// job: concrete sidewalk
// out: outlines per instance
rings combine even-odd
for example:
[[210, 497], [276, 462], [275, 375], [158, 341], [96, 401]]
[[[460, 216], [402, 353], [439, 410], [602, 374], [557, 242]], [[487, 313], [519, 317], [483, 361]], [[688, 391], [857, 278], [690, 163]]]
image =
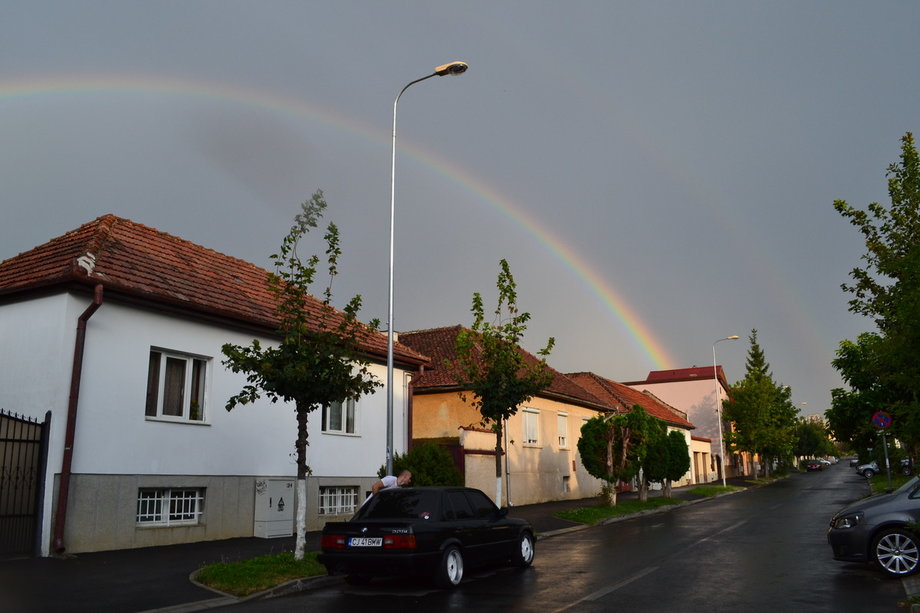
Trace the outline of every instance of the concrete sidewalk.
[[[276, 539], [241, 538], [150, 548], [87, 553], [61, 558], [34, 558], [0, 561], [0, 610], [4, 613], [43, 613], [93, 611], [112, 613], [133, 613], [162, 609], [175, 613], [204, 610], [233, 603], [237, 600], [192, 583], [189, 576], [201, 566], [217, 562], [236, 561], [295, 549], [295, 537], [274, 538]], [[558, 512], [596, 505], [595, 497], [512, 507], [508, 515], [529, 520], [539, 539], [579, 528], [584, 525], [553, 517]], [[700, 499], [689, 492], [695, 485], [672, 490], [672, 497], [690, 501]], [[319, 550], [320, 532], [309, 532], [305, 549], [309, 551]], [[619, 500], [636, 499], [636, 492], [619, 493]], [[750, 486], [747, 481], [731, 480], [730, 485]], [[650, 497], [660, 496], [661, 492], [651, 492]], [[337, 582], [338, 577], [324, 579]]]

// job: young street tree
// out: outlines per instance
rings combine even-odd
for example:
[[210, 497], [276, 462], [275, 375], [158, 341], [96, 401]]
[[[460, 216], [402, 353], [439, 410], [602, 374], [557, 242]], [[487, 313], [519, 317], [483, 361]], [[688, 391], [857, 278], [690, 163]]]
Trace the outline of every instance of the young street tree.
[[664, 423], [649, 416], [641, 406], [635, 404], [630, 412], [610, 415], [599, 415], [589, 420], [583, 425], [577, 445], [582, 462], [589, 474], [607, 482], [603, 492], [606, 505], [615, 506], [617, 501], [616, 485], [620, 482], [627, 482], [638, 476], [641, 470], [647, 473], [639, 482], [639, 500], [647, 500], [649, 480], [664, 479], [664, 467], [666, 462], [662, 456], [665, 451]]
[[890, 207], [871, 202], [865, 210], [855, 209], [842, 200], [834, 201], [834, 208], [863, 234], [867, 252], [862, 256], [865, 266], [851, 270], [852, 284], [843, 284], [842, 289], [854, 296], [849, 303], [849, 311], [872, 318], [878, 330], [860, 336], [856, 343], [843, 341], [833, 364], [850, 386], [851, 390], [835, 389], [832, 393], [832, 409], [827, 412], [834, 434], [840, 437], [854, 432], [858, 437], [843, 439], [864, 447], [866, 430], [860, 425], [868, 422], [873, 412], [884, 409], [892, 414], [892, 432], [915, 453], [920, 447], [920, 349], [920, 265], [920, 161], [912, 133], [908, 132], [902, 139], [900, 162], [889, 166], [887, 176]]
[[732, 430], [726, 433], [727, 441], [738, 450], [760, 455], [766, 476], [769, 476], [769, 467], [774, 460], [788, 460], [792, 455], [795, 432], [795, 421], [797, 410], [790, 400], [791, 391], [788, 387], [777, 385], [774, 381], [763, 352], [757, 341], [757, 330], [752, 330], [749, 340], [750, 346], [747, 360], [745, 377], [731, 388], [730, 398], [724, 402], [724, 414], [726, 421], [732, 423]]
[[361, 296], [354, 296], [341, 312], [332, 307], [332, 282], [337, 273], [337, 264], [340, 253], [338, 228], [330, 222], [324, 235], [326, 261], [329, 279], [321, 302], [308, 292], [321, 259], [314, 254], [304, 263], [297, 254], [296, 249], [301, 238], [316, 226], [327, 205], [320, 190], [304, 203], [289, 233], [282, 242], [279, 253], [272, 255], [275, 271], [269, 274], [269, 287], [277, 301], [279, 345], [265, 348], [255, 338], [248, 347], [226, 344], [221, 349], [226, 358], [222, 363], [235, 373], [245, 373], [247, 383], [240, 392], [229, 399], [226, 405], [227, 410], [256, 401], [263, 394], [274, 403], [279, 400], [294, 403], [297, 422], [297, 503], [295, 559], [303, 560], [305, 538], [306, 478], [309, 470], [306, 461], [308, 414], [318, 408], [368, 394], [381, 385], [369, 371], [369, 364], [362, 356], [361, 341], [376, 330], [376, 322], [366, 326], [356, 318], [361, 306]]
[[[552, 337], [538, 354], [543, 357], [538, 360], [529, 360], [519, 346], [531, 314], [518, 311], [516, 285], [506, 260], [502, 259], [497, 281], [498, 299], [492, 322], [487, 321], [481, 296], [478, 292], [474, 294], [471, 310], [474, 316], [474, 323], [471, 330], [460, 330], [455, 343], [457, 365], [463, 387], [472, 394], [470, 402], [482, 415], [483, 425], [491, 428], [495, 434], [496, 504], [502, 505], [502, 434], [505, 421], [517, 413], [519, 406], [546, 388], [552, 381], [552, 373], [545, 361], [555, 343]], [[461, 399], [467, 400], [466, 392], [460, 392]]]

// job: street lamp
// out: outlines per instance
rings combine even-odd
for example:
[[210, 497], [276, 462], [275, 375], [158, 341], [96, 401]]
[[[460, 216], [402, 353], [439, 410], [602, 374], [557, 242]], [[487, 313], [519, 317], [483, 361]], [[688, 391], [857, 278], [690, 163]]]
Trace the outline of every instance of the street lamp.
[[388, 309], [387, 322], [388, 326], [387, 337], [387, 423], [386, 474], [393, 474], [393, 381], [394, 375], [393, 352], [393, 343], [394, 323], [393, 319], [394, 289], [394, 245], [395, 223], [395, 180], [396, 158], [396, 130], [397, 108], [398, 102], [403, 93], [410, 87], [415, 84], [435, 76], [454, 75], [460, 75], [468, 69], [468, 65], [464, 62], [456, 61], [436, 67], [432, 73], [426, 76], [410, 82], [402, 88], [395, 100], [393, 107], [392, 141], [391, 188], [389, 256]]
[[720, 386], [717, 373], [717, 368], [715, 347], [717, 343], [727, 340], [737, 340], [739, 336], [734, 335], [719, 339], [713, 343], [712, 347], [713, 359], [713, 367], [715, 391], [715, 398], [718, 420], [721, 460], [721, 469], [723, 486], [727, 485], [726, 480], [725, 457], [725, 448], [723, 435], [721, 406], [720, 397]]

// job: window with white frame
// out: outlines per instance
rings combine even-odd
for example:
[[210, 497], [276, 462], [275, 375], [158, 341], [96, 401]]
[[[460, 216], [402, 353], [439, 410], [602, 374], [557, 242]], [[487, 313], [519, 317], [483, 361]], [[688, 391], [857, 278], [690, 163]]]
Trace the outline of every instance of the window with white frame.
[[151, 348], [149, 358], [146, 408], [145, 413], [146, 417], [170, 419], [193, 422], [203, 422], [205, 418], [206, 381], [209, 358]]
[[537, 445], [539, 442], [539, 412], [537, 409], [525, 408], [522, 413], [523, 421], [523, 444], [528, 445]]
[[359, 488], [356, 486], [331, 486], [331, 487], [319, 487], [319, 515], [338, 515], [354, 513], [357, 507]]
[[356, 403], [354, 399], [348, 399], [345, 403], [339, 402], [335, 402], [331, 403], [327, 406], [323, 406], [322, 413], [322, 431], [327, 433], [348, 434], [356, 434]]
[[168, 488], [141, 488], [138, 493], [136, 521], [138, 525], [167, 527], [171, 526], [192, 525], [198, 524], [204, 508], [204, 490], [195, 488], [172, 489]]
[[568, 447], [568, 413], [557, 413], [557, 428], [558, 444], [559, 448], [563, 449]]

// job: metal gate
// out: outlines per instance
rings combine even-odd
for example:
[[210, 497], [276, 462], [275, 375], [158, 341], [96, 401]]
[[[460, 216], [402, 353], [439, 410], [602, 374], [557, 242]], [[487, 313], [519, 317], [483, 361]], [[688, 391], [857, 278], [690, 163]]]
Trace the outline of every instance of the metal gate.
[[0, 409], [0, 558], [27, 555], [39, 555], [40, 548], [41, 511], [43, 500], [45, 465], [47, 461], [47, 434], [51, 416], [50, 411], [45, 414], [44, 422], [9, 413]]

